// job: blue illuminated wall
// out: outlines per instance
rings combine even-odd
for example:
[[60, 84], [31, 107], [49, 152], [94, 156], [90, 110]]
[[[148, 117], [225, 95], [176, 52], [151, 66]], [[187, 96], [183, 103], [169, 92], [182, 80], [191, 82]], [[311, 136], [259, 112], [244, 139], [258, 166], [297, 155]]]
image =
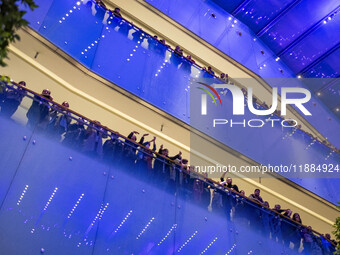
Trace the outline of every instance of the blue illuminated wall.
[[[63, 0], [54, 1], [50, 0], [46, 1], [38, 0], [39, 8], [33, 12], [28, 12], [25, 17], [31, 22], [30, 26], [46, 38], [91, 70], [168, 113], [206, 133], [236, 150], [260, 163], [279, 163], [290, 164], [294, 162], [301, 162], [323, 164], [328, 155], [328, 162], [339, 163], [339, 156], [335, 154], [327, 147], [317, 142], [313, 142], [312, 138], [298, 130], [291, 135], [292, 129], [282, 129], [278, 127], [269, 130], [264, 128], [255, 132], [249, 129], [234, 129], [229, 132], [214, 132], [206, 130], [207, 126], [195, 125], [190, 118], [190, 79], [203, 77], [213, 78], [196, 66], [184, 59], [175, 55], [168, 48], [125, 21], [112, 15], [111, 13], [89, 1], [82, 2]], [[271, 77], [272, 71], [280, 64], [276, 62], [270, 50], [266, 48], [264, 55], [258, 52], [265, 46], [252, 38], [249, 28], [233, 19], [229, 21], [229, 16], [225, 16], [225, 20], [228, 24], [227, 29], [228, 33], [223, 37], [215, 38], [219, 45], [228, 45], [228, 54], [234, 57], [238, 56], [253, 65], [263, 77]], [[339, 190], [338, 179], [320, 179], [323, 185], [304, 186], [328, 200], [334, 203], [339, 202]], [[225, 29], [225, 23], [215, 26], [213, 19], [202, 23], [195, 19], [200, 15], [192, 15], [190, 24], [194, 27], [200, 28], [201, 36], [212, 26]], [[322, 120], [318, 122], [327, 129], [328, 137], [338, 139], [338, 123], [335, 119], [331, 125], [324, 125]], [[320, 116], [324, 113], [322, 107], [315, 108], [311, 103], [305, 107], [314, 112], [312, 116]], [[223, 98], [225, 107], [231, 106], [230, 93]], [[242, 44], [239, 40], [239, 35], [230, 31], [237, 28], [242, 32]], [[180, 7], [178, 12], [171, 12], [181, 17], [185, 17]], [[293, 86], [298, 82], [294, 80], [288, 85]], [[221, 9], [219, 15], [226, 15]], [[311, 149], [306, 150], [311, 143], [313, 145]], [[219, 82], [216, 78], [210, 82]], [[208, 37], [212, 38], [216, 34], [212, 34]], [[188, 5], [187, 13], [191, 10]], [[245, 143], [246, 136], [249, 143]], [[325, 190], [325, 183], [329, 189]], [[275, 86], [284, 86], [280, 83]]]
[[[249, 218], [245, 214], [254, 215], [255, 211], [261, 214], [261, 210], [242, 203], [237, 216], [242, 216], [240, 222], [227, 220], [226, 214], [208, 211], [208, 202], [194, 203], [192, 191], [178, 186], [176, 193], [171, 192], [166, 182], [155, 182], [150, 179], [144, 179], [138, 171], [147, 170], [128, 166], [125, 162], [116, 160], [114, 164], [105, 164], [53, 141], [45, 134], [34, 132], [0, 116], [0, 131], [3, 136], [0, 145], [1, 160], [0, 165], [0, 247], [2, 254], [77, 254], [223, 254], [275, 254], [286, 251], [297, 254], [286, 246], [269, 238], [269, 228], [261, 233], [262, 223], [252, 225], [244, 224]], [[269, 226], [269, 214], [264, 213], [267, 217], [267, 226]]]

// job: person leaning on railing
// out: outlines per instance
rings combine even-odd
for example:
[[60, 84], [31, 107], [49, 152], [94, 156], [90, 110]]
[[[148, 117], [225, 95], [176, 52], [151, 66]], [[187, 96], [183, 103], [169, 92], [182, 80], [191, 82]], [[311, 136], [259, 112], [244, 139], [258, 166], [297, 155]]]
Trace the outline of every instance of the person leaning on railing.
[[[153, 154], [156, 150], [156, 137], [154, 136], [152, 140], [148, 141], [142, 143], [143, 147], [140, 147], [137, 153], [136, 165], [135, 166], [137, 170], [140, 174], [145, 177], [146, 177], [147, 175], [150, 180], [153, 178], [153, 171], [152, 166]], [[151, 147], [152, 144], [152, 149]]]
[[78, 118], [78, 120], [74, 123], [69, 125], [67, 131], [64, 135], [64, 139], [63, 139], [62, 143], [75, 149], [80, 150], [82, 145], [85, 138], [85, 125], [84, 127], [85, 120], [82, 118]]
[[103, 138], [107, 137], [105, 133], [104, 134], [104, 129], [99, 125], [102, 124], [98, 121], [94, 121], [93, 127], [89, 125], [86, 130], [84, 136], [85, 134], [85, 138], [82, 145], [82, 151], [88, 155], [94, 157], [102, 158], [103, 152]]
[[32, 104], [26, 114], [26, 115], [28, 119], [27, 126], [30, 128], [34, 128], [37, 126], [38, 129], [43, 130], [45, 129], [48, 123], [49, 105], [48, 100], [53, 101], [53, 99], [51, 95], [51, 93], [48, 89], [44, 89], [41, 94], [39, 97], [39, 95], [35, 95], [33, 99]]
[[[234, 210], [236, 205], [236, 200], [233, 194], [228, 191], [228, 192], [223, 194], [222, 197], [222, 201], [223, 207], [225, 211], [227, 219], [230, 220], [231, 218], [231, 214]], [[239, 190], [238, 186], [232, 183], [232, 178], [228, 177], [227, 178], [225, 181], [223, 176], [220, 179], [220, 185], [221, 185], [228, 188], [228, 189], [233, 190], [237, 192], [239, 192]]]
[[49, 122], [47, 126], [47, 131], [51, 136], [52, 137], [58, 140], [62, 139], [61, 135], [68, 131], [67, 130], [71, 122], [71, 118], [69, 113], [67, 110], [69, 107], [69, 103], [65, 101], [61, 105], [62, 107], [57, 106], [49, 112]]
[[1, 109], [0, 113], [4, 116], [10, 118], [16, 111], [21, 103], [22, 99], [26, 96], [26, 92], [23, 88], [21, 88], [26, 86], [26, 83], [23, 81], [19, 81], [19, 85], [23, 86], [16, 89], [14, 88], [8, 88], [7, 90], [5, 86], [2, 94], [2, 98], [0, 98]]
[[103, 157], [105, 161], [114, 165], [119, 165], [117, 164], [121, 162], [122, 155], [124, 150], [123, 146], [123, 142], [119, 139], [119, 137], [117, 133], [112, 132], [110, 137], [111, 138], [106, 140], [103, 146]]

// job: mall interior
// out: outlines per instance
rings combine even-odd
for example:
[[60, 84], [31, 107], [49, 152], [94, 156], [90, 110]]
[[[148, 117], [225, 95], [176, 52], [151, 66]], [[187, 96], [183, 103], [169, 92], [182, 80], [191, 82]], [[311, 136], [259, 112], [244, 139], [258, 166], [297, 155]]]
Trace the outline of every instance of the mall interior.
[[34, 0], [38, 7], [32, 11], [23, 4], [19, 5], [29, 25], [18, 30], [20, 39], [8, 47], [7, 67], [1, 67], [0, 74], [11, 78], [0, 82], [0, 128], [2, 135], [0, 148], [0, 254], [22, 254], [211, 254], [246, 255], [307, 254], [326, 255], [334, 253], [337, 244], [333, 226], [340, 215], [338, 204], [340, 200], [340, 61], [340, 6], [337, 0], [105, 0]]

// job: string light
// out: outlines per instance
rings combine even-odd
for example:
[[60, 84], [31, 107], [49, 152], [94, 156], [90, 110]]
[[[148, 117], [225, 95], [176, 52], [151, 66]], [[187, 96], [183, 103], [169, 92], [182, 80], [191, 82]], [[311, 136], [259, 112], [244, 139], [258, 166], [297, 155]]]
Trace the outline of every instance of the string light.
[[84, 241], [86, 241], [88, 233], [89, 233], [98, 219], [99, 221], [102, 217], [109, 204], [108, 202], [105, 206], [104, 208], [102, 203], [100, 210], [99, 208], [99, 210], [97, 214], [91, 223], [84, 235], [85, 236]]
[[225, 255], [229, 255], [235, 248], [237, 246], [234, 242], [234, 244], [231, 248]]
[[17, 203], [18, 207], [19, 206], [25, 194], [26, 193], [29, 186], [30, 185], [26, 185], [22, 193], [21, 194], [21, 195]]
[[218, 238], [217, 236], [200, 254], [204, 254], [216, 241]]
[[46, 211], [52, 200], [56, 193], [58, 189], [57, 187], [56, 187], [50, 197], [45, 206], [43, 210]]
[[133, 212], [131, 209], [130, 211], [125, 217], [120, 224], [115, 230], [114, 233], [117, 233], [119, 229], [123, 226], [126, 221], [132, 213]]
[[147, 229], [154, 220], [156, 218], [152, 217], [151, 219], [144, 228], [139, 234], [136, 238], [137, 239], [139, 239]]
[[[78, 8], [75, 6], [74, 6], [69, 10], [65, 13], [65, 14], [59, 21], [59, 23], [61, 23], [66, 20], [66, 18], [70, 17], [70, 16], [73, 12], [72, 8], [73, 10], [74, 8], [74, 10]], [[80, 2], [75, 3], [79, 6], [80, 4]], [[80, 10], [80, 8], [77, 9]]]
[[174, 224], [168, 232], [164, 237], [158, 244], [158, 247], [163, 241], [164, 243], [164, 241], [171, 233], [175, 228], [176, 230], [177, 224]]
[[326, 155], [325, 160], [329, 160], [328, 159], [334, 152], [332, 149], [327, 156]]
[[311, 143], [304, 149], [307, 150], [316, 142], [316, 139], [313, 139]]
[[195, 231], [187, 241], [179, 248], [177, 252], [179, 253], [192, 239], [198, 232], [199, 231]]
[[69, 220], [70, 218], [74, 212], [75, 210], [78, 206], [80, 202], [84, 196], [84, 194], [81, 194], [81, 195], [71, 210], [67, 217]]

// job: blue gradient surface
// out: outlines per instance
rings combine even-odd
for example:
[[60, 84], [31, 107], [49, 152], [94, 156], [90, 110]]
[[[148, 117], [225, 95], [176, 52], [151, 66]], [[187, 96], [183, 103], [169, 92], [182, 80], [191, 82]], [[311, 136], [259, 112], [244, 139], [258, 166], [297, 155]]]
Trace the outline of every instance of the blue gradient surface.
[[[36, 254], [40, 253], [57, 254], [200, 254], [228, 254], [248, 254], [248, 253], [269, 255], [278, 252], [288, 251], [292, 254], [299, 254], [269, 237], [270, 221], [274, 219], [272, 215], [259, 207], [239, 201], [238, 214], [233, 215], [233, 221], [228, 220], [225, 213], [214, 208], [212, 212], [208, 210], [208, 204], [193, 202], [193, 191], [177, 185], [176, 194], [171, 192], [168, 186], [162, 182], [153, 182], [145, 180], [138, 175], [142, 169], [127, 167], [122, 160], [119, 164], [109, 165], [87, 156], [53, 141], [45, 134], [34, 132], [0, 116], [0, 132], [5, 135], [0, 144], [0, 150], [2, 157], [0, 164], [1, 187], [0, 192], [0, 247], [3, 254]], [[295, 229], [292, 224], [283, 220], [280, 224], [281, 228]], [[262, 222], [254, 221], [262, 214]]]

